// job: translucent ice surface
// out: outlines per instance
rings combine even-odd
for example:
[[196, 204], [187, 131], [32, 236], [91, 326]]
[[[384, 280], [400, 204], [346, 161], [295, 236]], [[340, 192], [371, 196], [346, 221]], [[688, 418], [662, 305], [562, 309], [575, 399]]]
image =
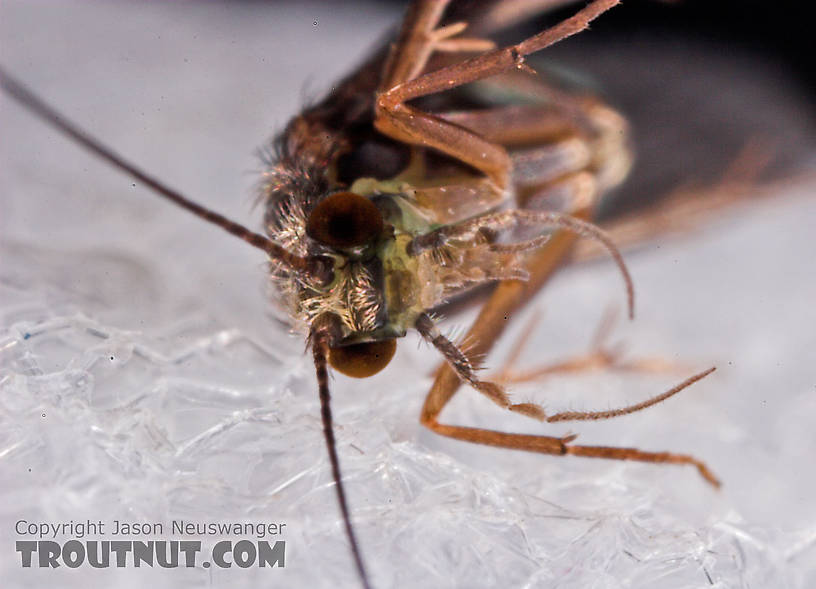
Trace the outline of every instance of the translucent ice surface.
[[[271, 316], [265, 292], [263, 255], [163, 203], [83, 153], [4, 100], [2, 104], [2, 247], [0, 257], [0, 571], [4, 587], [354, 587], [357, 583], [338, 512], [321, 430], [315, 381], [304, 343]], [[444, 421], [529, 433], [580, 434], [580, 442], [690, 453], [705, 460], [725, 483], [719, 492], [709, 487], [693, 469], [543, 456], [461, 444], [420, 429], [417, 416], [439, 357], [412, 334], [402, 342], [390, 367], [370, 380], [332, 379], [333, 409], [346, 490], [363, 552], [375, 587], [696, 588], [808, 588], [816, 586], [816, 367], [816, 255], [814, 186], [782, 187], [776, 197], [731, 212], [689, 237], [661, 240], [627, 256], [638, 292], [638, 318], [615, 331], [612, 340], [625, 342], [628, 358], [661, 357], [677, 369], [652, 375], [607, 372], [552, 378], [513, 392], [553, 408], [612, 408], [667, 389], [692, 373], [716, 364], [718, 372], [679, 396], [640, 414], [601, 423], [544, 426], [500, 410], [465, 388], [442, 415]], [[361, 32], [357, 15], [303, 2], [277, 12], [254, 3], [56, 3], [44, 14], [25, 2], [3, 2], [4, 64], [76, 119], [174, 187], [254, 228], [262, 215], [252, 208], [253, 150], [303, 102], [303, 90], [337, 78], [396, 16], [375, 3], [365, 7], [368, 24]], [[22, 568], [14, 546], [17, 521], [59, 523], [91, 519], [109, 522], [285, 522], [286, 568]], [[521, 328], [538, 311], [543, 319], [521, 361], [529, 365], [584, 352], [605, 307], [624, 302], [619, 278], [611, 262], [568, 267], [517, 320], [490, 365], [496, 366]], [[309, 42], [318, 39], [340, 49], [336, 56]], [[466, 312], [445, 325], [466, 325], [474, 314]], [[222, 537], [195, 535], [207, 548]]]

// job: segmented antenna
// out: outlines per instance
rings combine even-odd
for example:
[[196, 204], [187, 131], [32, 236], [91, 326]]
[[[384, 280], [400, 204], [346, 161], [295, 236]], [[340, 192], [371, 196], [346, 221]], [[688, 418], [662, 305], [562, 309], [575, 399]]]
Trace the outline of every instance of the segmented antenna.
[[112, 149], [74, 124], [0, 67], [0, 87], [12, 98], [44, 122], [101, 159], [152, 189], [155, 193], [208, 222], [218, 226], [253, 246], [266, 252], [270, 257], [287, 266], [294, 272], [302, 273], [320, 284], [324, 284], [330, 280], [331, 269], [322, 259], [297, 256], [266, 237], [188, 199], [149, 175], [119, 155]]
[[327, 313], [318, 317], [313, 324], [309, 339], [312, 349], [318, 385], [324, 437], [328, 452], [337, 497], [346, 533], [349, 540], [352, 555], [358, 575], [364, 589], [372, 589], [368, 577], [354, 529], [351, 523], [351, 519], [342, 479], [334, 432], [330, 401], [329, 380], [327, 361], [329, 342], [332, 338], [331, 333], [336, 326], [335, 319]]

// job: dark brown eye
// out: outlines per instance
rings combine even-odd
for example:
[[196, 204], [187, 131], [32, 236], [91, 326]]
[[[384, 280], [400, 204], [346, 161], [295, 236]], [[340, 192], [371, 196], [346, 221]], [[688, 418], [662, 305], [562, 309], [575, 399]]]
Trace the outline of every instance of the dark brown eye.
[[306, 233], [312, 238], [326, 245], [337, 248], [346, 248], [364, 245], [368, 243], [382, 232], [384, 222], [381, 214], [377, 208], [371, 201], [360, 195], [350, 192], [343, 192], [330, 195], [316, 206], [309, 216], [306, 227]]
[[396, 339], [362, 343], [332, 348], [329, 351], [329, 360], [332, 367], [345, 375], [356, 378], [364, 378], [372, 376], [383, 369], [391, 361], [396, 349]]

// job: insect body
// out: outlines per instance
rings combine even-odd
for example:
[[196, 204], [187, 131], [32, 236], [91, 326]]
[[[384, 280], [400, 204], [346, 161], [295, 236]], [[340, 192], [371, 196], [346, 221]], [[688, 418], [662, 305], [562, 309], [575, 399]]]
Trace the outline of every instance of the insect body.
[[[501, 385], [481, 379], [474, 359], [488, 351], [510, 315], [547, 280], [567, 252], [575, 234], [598, 240], [610, 251], [625, 278], [631, 314], [634, 299], [629, 275], [610, 238], [588, 221], [601, 194], [621, 180], [629, 166], [623, 119], [593, 97], [568, 92], [534, 78], [524, 57], [585, 28], [590, 21], [617, 3], [613, 0], [596, 0], [567, 20], [514, 46], [497, 49], [484, 36], [462, 37], [468, 23], [483, 36], [491, 31], [491, 18], [446, 22], [444, 15], [448, 1], [418, 1], [410, 7], [396, 41], [341, 83], [329, 97], [295, 117], [280, 135], [262, 181], [266, 236], [255, 233], [193, 202], [155, 180], [70, 123], [9, 76], [2, 73], [2, 88], [46, 121], [169, 200], [266, 252], [278, 304], [309, 341], [316, 369], [324, 428], [338, 499], [361, 582], [368, 583], [343, 490], [329, 403], [328, 365], [352, 377], [369, 377], [385, 367], [393, 355], [397, 339], [414, 329], [446, 359], [425, 402], [420, 421], [438, 434], [461, 440], [535, 452], [695, 465], [706, 479], [718, 484], [706, 466], [691, 456], [626, 448], [575, 445], [573, 436], [524, 435], [439, 423], [438, 414], [464, 382], [503, 408], [545, 422], [602, 419], [630, 413], [662, 401], [709, 373], [700, 373], [663, 394], [636, 405], [610, 411], [547, 413], [535, 403], [515, 403]], [[473, 344], [467, 351], [440, 333], [433, 320], [434, 308], [477, 285], [501, 281], [471, 332]]]
[[[272, 281], [293, 322], [307, 330], [319, 317], [326, 314], [336, 317], [333, 358], [339, 358], [339, 348], [402, 337], [423, 314], [468, 288], [487, 281], [529, 278], [524, 256], [547, 241], [541, 230], [559, 226], [604, 240], [599, 231], [581, 221], [555, 212], [534, 212], [533, 201], [560, 196], [570, 210], [590, 206], [595, 196], [621, 179], [629, 162], [622, 119], [598, 103], [577, 106], [572, 113], [560, 112], [546, 88], [523, 73], [532, 102], [526, 106], [481, 105], [484, 110], [409, 114], [409, 120], [438, 125], [433, 142], [443, 144], [436, 150], [424, 148], [429, 140], [416, 129], [415, 148], [372, 131], [371, 126], [384, 127], [384, 135], [403, 135], [390, 128], [393, 124], [381, 106], [394, 83], [386, 70], [378, 87], [369, 83], [378, 77], [354, 75], [326, 100], [293, 120], [277, 141], [277, 156], [271, 159], [263, 184], [267, 232], [272, 240], [307, 260], [323, 260], [331, 269], [317, 286], [299, 267], [274, 263]], [[469, 152], [473, 147], [451, 149], [446, 143], [464, 140], [479, 142], [475, 150], [488, 149], [500, 167], [482, 173], [457, 158], [440, 163], [438, 152]], [[416, 26], [434, 27], [445, 2], [419, 4], [409, 12], [402, 34], [416, 35]], [[409, 62], [415, 80], [431, 54], [428, 47], [400, 53], [405, 44], [391, 51], [388, 63]], [[497, 243], [496, 237], [519, 225], [527, 225], [540, 234], [516, 243]], [[493, 213], [515, 195], [527, 193], [528, 210]], [[511, 163], [505, 150], [510, 149], [517, 173], [510, 178]], [[465, 50], [475, 43], [471, 40], [457, 39]], [[353, 109], [342, 97], [354, 96]], [[366, 69], [385, 66], [377, 60]], [[455, 106], [461, 96], [446, 99]], [[618, 259], [631, 291], [628, 275]], [[389, 159], [390, 169], [380, 162]]]

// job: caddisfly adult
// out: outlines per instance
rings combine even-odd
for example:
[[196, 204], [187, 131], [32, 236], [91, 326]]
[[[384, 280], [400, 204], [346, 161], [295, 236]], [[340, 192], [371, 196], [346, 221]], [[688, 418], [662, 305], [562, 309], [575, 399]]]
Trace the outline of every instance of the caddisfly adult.
[[[10, 76], [2, 73], [2, 88], [49, 123], [167, 199], [264, 251], [270, 258], [270, 275], [282, 308], [307, 339], [315, 364], [325, 434], [338, 500], [362, 583], [369, 584], [343, 490], [330, 413], [328, 367], [353, 377], [371, 376], [386, 366], [393, 355], [397, 339], [414, 329], [438, 350], [447, 362], [437, 375], [420, 417], [423, 425], [444, 436], [489, 445], [544, 453], [694, 465], [711, 484], [719, 484], [704, 464], [689, 455], [573, 444], [574, 436], [559, 437], [524, 435], [440, 423], [436, 417], [464, 382], [503, 408], [545, 422], [604, 419], [630, 413], [664, 400], [711, 372], [707, 370], [644, 402], [612, 411], [547, 413], [537, 404], [513, 402], [502, 386], [480, 378], [475, 364], [501, 333], [507, 318], [547, 281], [577, 236], [598, 240], [610, 251], [624, 276], [631, 315], [635, 296], [627, 270], [609, 237], [589, 221], [602, 194], [622, 180], [630, 163], [623, 118], [596, 98], [567, 91], [536, 77], [525, 57], [583, 29], [617, 0], [597, 0], [559, 24], [512, 46], [497, 48], [488, 38], [506, 23], [497, 8], [459, 16], [443, 1], [417, 1], [409, 8], [397, 37], [345, 80], [325, 99], [296, 116], [277, 139], [264, 175], [265, 236], [250, 230], [196, 204], [136, 168], [58, 114]], [[433, 309], [479, 284], [500, 281], [472, 329], [466, 351], [442, 334], [434, 324]]]

